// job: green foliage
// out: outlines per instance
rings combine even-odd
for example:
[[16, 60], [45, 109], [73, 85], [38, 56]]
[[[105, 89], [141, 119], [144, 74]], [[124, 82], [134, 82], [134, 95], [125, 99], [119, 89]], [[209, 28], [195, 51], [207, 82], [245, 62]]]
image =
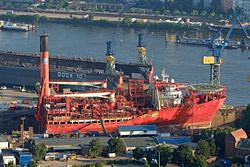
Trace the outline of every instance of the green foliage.
[[216, 13], [215, 12], [211, 12], [209, 15], [209, 17], [215, 17], [216, 15]]
[[104, 163], [102, 162], [97, 162], [95, 165], [95, 167], [103, 167], [104, 165]]
[[45, 16], [31, 15], [17, 15], [19, 16], [11, 15], [0, 15], [0, 20], [9, 20], [9, 19], [14, 22], [19, 22], [30, 23], [39, 22], [46, 23], [51, 22], [49, 23], [67, 24], [88, 25], [100, 26], [105, 27], [113, 27], [118, 25], [122, 27], [137, 28], [157, 29], [168, 30], [192, 30], [196, 28], [196, 26], [189, 25], [185, 24], [169, 23], [164, 22], [160, 23], [154, 22], [147, 22], [145, 23], [141, 21], [135, 20], [137, 21], [132, 22], [131, 18], [127, 17], [124, 18], [122, 22], [115, 21], [111, 21], [104, 19], [97, 20], [93, 20], [91, 14], [89, 19], [83, 18], [78, 18], [74, 17], [68, 18], [49, 18]]
[[181, 15], [185, 16], [188, 15], [187, 12], [183, 11], [182, 10]]
[[250, 118], [250, 103], [247, 107], [246, 112], [245, 110], [243, 114], [245, 115], [243, 115], [242, 126], [245, 131], [249, 134], [250, 134], [250, 120], [249, 122]]
[[96, 157], [100, 155], [102, 148], [101, 144], [99, 139], [93, 139], [89, 144], [89, 153], [91, 157]]
[[124, 152], [125, 152], [125, 146], [123, 140], [120, 138], [111, 138], [108, 142], [109, 151], [113, 153], [115, 153], [119, 155], [120, 154]]
[[199, 154], [204, 156], [206, 158], [210, 156], [210, 147], [209, 143], [205, 140], [200, 140], [198, 143], [198, 152]]
[[209, 129], [205, 129], [203, 130], [199, 133], [194, 134], [192, 138], [193, 143], [194, 142], [197, 142], [201, 140], [206, 140], [212, 137], [213, 131]]
[[45, 156], [47, 152], [47, 148], [45, 144], [44, 143], [36, 145], [34, 143], [30, 145], [29, 148], [30, 152], [35, 156], [35, 160], [38, 161], [44, 159]]
[[178, 10], [174, 10], [173, 14], [176, 15], [180, 15], [182, 13]]
[[177, 149], [174, 150], [173, 155], [173, 162], [181, 166], [188, 167], [193, 166], [193, 153], [191, 147], [188, 145], [182, 144], [184, 145], [180, 145]]
[[194, 167], [207, 167], [206, 159], [205, 156], [201, 155], [196, 155], [194, 158]]
[[36, 162], [32, 160], [29, 165], [29, 167], [37, 167], [37, 163]]
[[134, 161], [126, 159], [117, 159], [115, 160], [111, 160], [107, 161], [107, 164], [111, 165], [114, 164], [112, 165], [116, 164], [123, 165], [121, 166], [125, 165], [136, 162], [137, 161]]
[[147, 162], [149, 161], [145, 161], [144, 167], [150, 167], [149, 163]]
[[141, 147], [136, 147], [133, 151], [133, 157], [137, 160], [138, 160], [143, 157], [143, 151], [139, 148]]
[[14, 15], [0, 15], [0, 19], [3, 20], [9, 20], [13, 22], [19, 22], [32, 23], [36, 22], [40, 20], [40, 16], [38, 15], [18, 15], [12, 14]]
[[202, 11], [201, 14], [201, 16], [207, 16], [207, 11]]
[[164, 166], [169, 162], [171, 161], [172, 157], [173, 150], [170, 146], [166, 146], [162, 145], [158, 147], [158, 151], [160, 151], [160, 164]]
[[128, 17], [124, 17], [123, 21], [122, 22], [123, 25], [126, 26], [130, 26], [132, 23], [132, 19]]
[[226, 135], [230, 134], [234, 129], [232, 128], [219, 128], [215, 130], [214, 133], [215, 144], [216, 146], [219, 150], [220, 155], [224, 155], [225, 145], [225, 139]]
[[209, 139], [205, 140], [209, 143], [209, 146], [210, 156], [214, 156], [216, 151], [216, 147], [214, 139]]
[[199, 14], [197, 10], [193, 10], [191, 13], [192, 16], [198, 16], [198, 14]]
[[85, 166], [88, 167], [95, 167], [95, 164], [93, 163], [90, 164]]

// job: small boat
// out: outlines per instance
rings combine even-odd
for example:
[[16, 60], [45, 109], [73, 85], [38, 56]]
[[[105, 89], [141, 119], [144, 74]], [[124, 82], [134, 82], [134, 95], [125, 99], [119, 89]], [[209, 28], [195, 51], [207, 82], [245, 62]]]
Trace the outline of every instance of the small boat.
[[34, 29], [34, 25], [28, 24], [14, 23], [7, 21], [9, 22], [5, 22], [2, 27], [2, 30], [5, 31], [22, 31], [26, 32], [30, 31]]

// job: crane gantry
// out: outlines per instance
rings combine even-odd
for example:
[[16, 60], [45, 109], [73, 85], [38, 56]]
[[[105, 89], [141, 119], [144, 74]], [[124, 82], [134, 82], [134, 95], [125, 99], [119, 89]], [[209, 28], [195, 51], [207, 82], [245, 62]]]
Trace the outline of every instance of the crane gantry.
[[[218, 46], [215, 45], [215, 41], [218, 39], [224, 28], [224, 26], [216, 33], [215, 37], [211, 39], [211, 47], [210, 52], [211, 50], [212, 54], [208, 56], [203, 56], [202, 60], [202, 64], [211, 66], [210, 76], [210, 80], [211, 84], [216, 85], [220, 85], [220, 66], [222, 63], [222, 58], [221, 58], [225, 48], [229, 43], [229, 39], [237, 22], [239, 23], [245, 34], [248, 39], [250, 39], [250, 36], [248, 36], [247, 32], [244, 28], [244, 27], [239, 18], [237, 15], [233, 15], [228, 19], [226, 20], [232, 19], [230, 18], [234, 17], [233, 23], [224, 40], [224, 42], [221, 42], [220, 46], [218, 47], [220, 48], [217, 52], [216, 46], [217, 48]], [[250, 83], [250, 75], [248, 78], [248, 79]]]

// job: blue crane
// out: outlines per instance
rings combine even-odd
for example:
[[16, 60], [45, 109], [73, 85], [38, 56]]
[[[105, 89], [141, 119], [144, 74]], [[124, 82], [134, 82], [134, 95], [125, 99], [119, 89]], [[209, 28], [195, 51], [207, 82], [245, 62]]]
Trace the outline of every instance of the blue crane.
[[[234, 17], [233, 23], [224, 40], [224, 42], [220, 43], [219, 48], [221, 48], [217, 51], [215, 43], [219, 36], [222, 32], [224, 28], [223, 26], [218, 32], [211, 40], [211, 47], [212, 55], [207, 56], [203, 56], [202, 61], [203, 64], [212, 66], [211, 67], [210, 76], [210, 80], [211, 84], [216, 85], [220, 85], [220, 66], [222, 63], [222, 58], [221, 58], [225, 48], [229, 43], [229, 39], [232, 34], [233, 30], [235, 27], [237, 22], [239, 23], [244, 32], [248, 39], [250, 39], [240, 20], [237, 15], [233, 15]], [[229, 19], [233, 17], [231, 15]]]

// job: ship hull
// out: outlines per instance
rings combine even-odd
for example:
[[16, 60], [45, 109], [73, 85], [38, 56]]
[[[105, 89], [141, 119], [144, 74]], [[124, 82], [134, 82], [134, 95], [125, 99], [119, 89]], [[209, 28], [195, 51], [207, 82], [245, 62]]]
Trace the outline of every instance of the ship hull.
[[150, 111], [146, 114], [133, 118], [122, 118], [114, 120], [106, 120], [103, 117], [103, 126], [100, 120], [78, 120], [78, 122], [84, 121], [82, 123], [68, 124], [49, 124], [44, 127], [46, 129], [46, 133], [52, 134], [63, 133], [69, 133], [75, 131], [81, 132], [85, 132], [96, 131], [101, 132], [105, 129], [106, 132], [113, 132], [117, 130], [119, 126], [126, 125], [137, 125], [152, 124], [156, 124], [158, 128], [163, 128], [169, 126], [179, 127], [194, 128], [194, 129], [209, 128], [211, 127], [212, 120], [214, 116], [224, 102], [226, 98], [221, 98], [221, 99], [209, 101], [201, 104], [197, 104], [192, 107], [188, 106], [184, 106], [166, 109], [162, 109], [159, 111]]
[[4, 31], [13, 31], [24, 32], [28, 32], [29, 31], [28, 28], [21, 28], [7, 27], [3, 26], [2, 29]]
[[[246, 36], [245, 35], [243, 29], [240, 27], [235, 27], [233, 30], [233, 34], [242, 35]], [[222, 27], [223, 26], [215, 25], [213, 26], [209, 26], [209, 29], [212, 31], [216, 31], [216, 32], [220, 31], [220, 30]], [[229, 32], [229, 31], [231, 27], [224, 27], [224, 30], [223, 28], [222, 32], [226, 33]], [[249, 34], [250, 32], [250, 26], [246, 26], [244, 27], [246, 32]]]

